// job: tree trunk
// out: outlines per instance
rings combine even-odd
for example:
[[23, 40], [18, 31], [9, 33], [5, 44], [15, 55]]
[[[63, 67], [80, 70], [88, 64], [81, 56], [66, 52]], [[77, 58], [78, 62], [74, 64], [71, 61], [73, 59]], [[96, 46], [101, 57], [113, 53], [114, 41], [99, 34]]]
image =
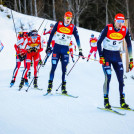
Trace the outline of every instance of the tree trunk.
[[20, 0], [19, 1], [19, 11], [21, 14], [21, 4]]
[[18, 11], [17, 5], [17, 1], [15, 0], [14, 1], [14, 10], [17, 11]]
[[108, 21], [108, 1], [110, 0], [107, 0], [106, 3], [106, 26], [109, 22]]
[[54, 21], [56, 21], [56, 17], [55, 6], [55, 0], [53, 0], [53, 17]]
[[80, 5], [80, 0], [76, 0], [76, 26], [80, 27], [79, 26], [79, 17]]
[[132, 33], [131, 30], [130, 20], [129, 7], [128, 2], [129, 4], [129, 0], [126, 0], [126, 7], [127, 13], [128, 25], [128, 29], [130, 33]]
[[30, 12], [32, 16], [33, 14], [33, 5], [32, 7], [33, 3], [32, 5], [32, 0], [30, 0]]
[[24, 0], [24, 13], [27, 14], [27, 10], [25, 9], [27, 9], [26, 4], [26, 0]]
[[37, 11], [36, 0], [34, 0], [34, 4], [35, 12], [35, 16], [39, 16], [37, 14]]
[[2, 4], [2, 0], [0, 0], [0, 4]]

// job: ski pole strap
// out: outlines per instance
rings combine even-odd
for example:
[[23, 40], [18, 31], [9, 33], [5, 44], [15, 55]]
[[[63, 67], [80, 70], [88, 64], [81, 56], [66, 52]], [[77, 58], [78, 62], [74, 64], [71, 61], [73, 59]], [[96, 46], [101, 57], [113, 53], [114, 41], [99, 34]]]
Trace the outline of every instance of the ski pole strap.
[[79, 56], [78, 58], [70, 70], [67, 74], [68, 77], [69, 74], [72, 70], [80, 58]]
[[83, 57], [83, 58], [92, 60], [96, 61], [100, 61], [98, 60], [86, 57], [81, 56], [74, 54], [72, 55], [76, 56]]

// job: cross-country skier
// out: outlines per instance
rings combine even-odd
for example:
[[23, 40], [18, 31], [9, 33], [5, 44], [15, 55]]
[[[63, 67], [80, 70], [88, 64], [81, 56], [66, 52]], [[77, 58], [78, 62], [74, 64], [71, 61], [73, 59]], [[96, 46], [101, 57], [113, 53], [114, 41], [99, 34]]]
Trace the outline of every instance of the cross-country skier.
[[[43, 35], [50, 34], [51, 34], [52, 30], [54, 26], [55, 25], [51, 23], [50, 26], [50, 31], [49, 29], [46, 33], [46, 29], [45, 27]], [[55, 44], [55, 40], [53, 39], [51, 42], [51, 47], [53, 48]]]
[[38, 34], [37, 30], [32, 30], [34, 31], [31, 31], [30, 37], [26, 39], [24, 43], [25, 49], [27, 53], [26, 54], [26, 66], [23, 72], [22, 77], [21, 83], [20, 83], [19, 87], [21, 90], [22, 86], [23, 88], [24, 82], [28, 82], [27, 79], [27, 74], [30, 68], [31, 61], [32, 57], [34, 61], [34, 88], [37, 88], [38, 87], [37, 82], [37, 71], [39, 59], [39, 54], [42, 50], [43, 52], [42, 43], [41, 36], [39, 35]]
[[46, 29], [45, 27], [43, 35], [50, 34], [51, 34], [52, 30], [54, 26], [55, 25], [51, 23], [50, 26], [50, 31], [49, 29], [46, 33]]
[[14, 84], [18, 73], [18, 71], [21, 65], [21, 62], [24, 61], [24, 68], [26, 65], [26, 51], [24, 49], [24, 45], [23, 45], [26, 38], [28, 38], [28, 32], [23, 32], [19, 34], [18, 37], [18, 42], [14, 45], [16, 52], [16, 66], [13, 72], [12, 80], [11, 81], [10, 86], [11, 88]]
[[73, 62], [75, 62], [73, 54], [74, 54], [74, 49], [76, 52], [76, 46], [72, 40], [69, 45], [69, 51]]
[[4, 47], [4, 46], [0, 40], [0, 53]]
[[[102, 66], [105, 76], [105, 80], [103, 88], [104, 94], [104, 107], [110, 109], [111, 107], [111, 105], [109, 103], [109, 86], [111, 78], [111, 66], [112, 64], [113, 68], [115, 71], [119, 84], [120, 103], [121, 107], [124, 108], [129, 108], [129, 106], [125, 101], [125, 95], [123, 92], [123, 86], [124, 88], [123, 79], [123, 70], [124, 72], [122, 61], [120, 55], [120, 48], [123, 42], [124, 37], [127, 43], [128, 52], [130, 61], [129, 66], [131, 70], [133, 67], [132, 47], [131, 43], [131, 39], [130, 34], [128, 30], [124, 25], [125, 19], [123, 14], [119, 13], [115, 16], [114, 20], [114, 24], [109, 24], [102, 30], [101, 34], [97, 43], [97, 47], [99, 52], [100, 60], [100, 64], [102, 64]], [[101, 44], [103, 41], [103, 51], [101, 45]]]
[[[52, 90], [52, 88], [54, 76], [55, 71], [59, 60], [61, 60], [62, 70], [62, 85], [61, 89], [63, 94], [67, 94], [66, 87], [66, 83], [65, 76], [66, 70], [69, 60], [69, 46], [71, 39], [71, 38], [73, 34], [75, 38], [79, 49], [79, 56], [83, 56], [82, 51], [80, 44], [79, 36], [78, 33], [77, 29], [75, 25], [71, 24], [72, 17], [72, 13], [69, 11], [65, 13], [64, 18], [64, 22], [60, 21], [56, 23], [51, 33], [49, 38], [47, 47], [46, 52], [47, 53], [49, 53], [51, 50], [50, 44], [52, 40], [53, 36], [55, 36], [55, 44], [53, 49], [52, 60], [52, 66], [50, 74], [50, 78], [49, 79], [47, 92], [50, 93]], [[55, 33], [56, 31], [56, 35]]]
[[94, 59], [96, 59], [97, 47], [97, 38], [93, 36], [95, 35], [93, 34], [91, 34], [91, 37], [89, 43], [90, 41], [90, 45], [91, 49], [89, 53], [87, 61], [89, 61], [91, 55], [94, 51]]

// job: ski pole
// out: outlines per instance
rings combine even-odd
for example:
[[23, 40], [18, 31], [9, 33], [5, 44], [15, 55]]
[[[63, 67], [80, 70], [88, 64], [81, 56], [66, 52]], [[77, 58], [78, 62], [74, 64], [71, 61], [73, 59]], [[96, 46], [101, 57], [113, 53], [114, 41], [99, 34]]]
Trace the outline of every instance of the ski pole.
[[44, 22], [45, 20], [44, 18], [39, 28], [38, 27], [38, 32]]
[[17, 34], [15, 26], [15, 24], [13, 14], [11, 9], [11, 13], [13, 22], [16, 35], [17, 40], [18, 42]]
[[69, 74], [72, 70], [80, 58], [79, 56], [78, 58], [70, 70], [67, 74], [68, 77]]
[[[34, 79], [34, 76], [28, 87], [25, 91], [28, 92], [28, 90], [32, 83]], [[48, 59], [48, 55], [46, 55], [43, 61], [46, 61], [47, 62], [46, 58], [47, 59]], [[39, 72], [41, 65], [40, 65], [35, 75]]]
[[44, 68], [44, 66], [46, 63], [48, 59], [51, 54], [52, 53], [48, 53], [47, 56], [42, 65]]
[[[69, 75], [69, 74], [72, 70], [80, 58], [79, 56], [78, 58], [74, 64], [73, 65], [69, 72], [68, 71], [67, 76]], [[60, 88], [62, 84], [62, 82], [56, 90], [57, 92], [59, 88]]]
[[[46, 27], [46, 26], [48, 22], [48, 20], [45, 25], [45, 29]], [[44, 29], [43, 32], [42, 31], [41, 36], [44, 32]]]

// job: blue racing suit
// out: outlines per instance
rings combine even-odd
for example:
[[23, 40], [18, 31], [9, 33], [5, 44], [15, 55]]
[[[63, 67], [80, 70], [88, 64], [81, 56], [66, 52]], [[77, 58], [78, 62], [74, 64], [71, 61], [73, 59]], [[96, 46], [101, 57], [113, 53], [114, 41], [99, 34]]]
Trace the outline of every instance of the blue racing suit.
[[[53, 81], [54, 77], [54, 74], [59, 60], [61, 60], [62, 72], [62, 82], [63, 82], [67, 81], [65, 79], [65, 75], [68, 63], [69, 63], [69, 44], [67, 45], [62, 44], [58, 43], [55, 40], [55, 44], [53, 49], [52, 58], [52, 67], [50, 72], [50, 76], [49, 80]], [[54, 27], [51, 33], [49, 38], [47, 47], [50, 47], [50, 44], [54, 35], [55, 34], [56, 34], [59, 23], [61, 23], [61, 22], [57, 22]], [[73, 30], [72, 34], [73, 34], [76, 40], [78, 48], [80, 48], [80, 42], [78, 32], [76, 26], [73, 26]], [[62, 22], [64, 26], [65, 28], [69, 26], [67, 25], [66, 27], [63, 22]], [[64, 32], [62, 35], [63, 37], [61, 38], [64, 38], [65, 34], [64, 36]]]
[[[102, 48], [101, 44], [103, 41], [107, 36], [108, 30], [108, 26], [106, 26], [102, 31], [97, 43], [97, 47], [99, 54], [100, 57], [104, 57], [106, 65], [102, 65], [103, 70], [105, 75], [105, 81], [103, 86], [104, 96], [109, 94], [109, 86], [111, 78], [111, 66], [112, 64], [113, 68], [115, 71], [119, 84], [119, 90], [121, 96], [123, 93], [124, 80], [123, 79], [123, 69], [124, 71], [123, 67], [122, 60], [120, 56], [120, 51], [118, 50], [116, 51], [108, 50], [104, 48], [103, 47], [103, 51]], [[132, 58], [132, 52], [131, 37], [129, 32], [127, 28], [126, 31], [125, 39], [127, 43], [128, 52], [129, 54], [129, 58]], [[114, 25], [113, 23], [113, 25], [114, 31], [116, 32], [120, 31], [120, 29], [116, 29]]]

